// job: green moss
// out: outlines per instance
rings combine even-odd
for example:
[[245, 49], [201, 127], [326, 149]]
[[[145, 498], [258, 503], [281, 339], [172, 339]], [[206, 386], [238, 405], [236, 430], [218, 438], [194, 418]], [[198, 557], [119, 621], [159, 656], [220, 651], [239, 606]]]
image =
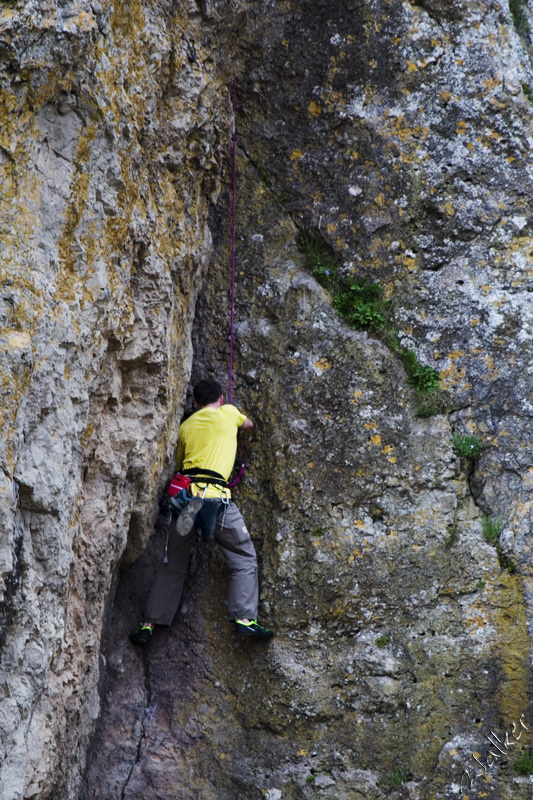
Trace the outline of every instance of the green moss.
[[434, 391], [425, 393], [415, 392], [417, 415], [424, 418], [431, 417], [443, 412], [445, 409], [443, 399], [443, 394], [440, 387]]
[[529, 101], [533, 103], [533, 91], [529, 85], [525, 83], [521, 84], [523, 92], [526, 96]]
[[389, 640], [388, 636], [382, 635], [383, 636], [378, 636], [375, 641], [375, 643], [378, 647], [382, 648], [386, 647], [389, 642]]
[[320, 284], [332, 294], [333, 306], [341, 318], [354, 329], [371, 332], [383, 341], [400, 359], [408, 376], [410, 386], [414, 389], [417, 413], [426, 418], [442, 411], [442, 392], [440, 388], [440, 377], [437, 371], [430, 366], [421, 364], [418, 360], [415, 352], [401, 345], [398, 332], [391, 321], [391, 300], [385, 300], [382, 287], [377, 283], [360, 278], [342, 277], [336, 257], [319, 237], [308, 234], [301, 234], [298, 239], [298, 246], [305, 259], [306, 264]]
[[530, 752], [524, 752], [515, 760], [514, 767], [515, 771], [522, 775], [533, 775], [533, 757]]
[[514, 25], [517, 31], [521, 33], [530, 32], [530, 27], [527, 15], [525, 9], [526, 5], [524, 0], [509, 0], [509, 5]]
[[283, 191], [276, 195], [276, 199], [279, 205], [286, 211], [291, 198], [289, 192]]
[[390, 786], [396, 788], [400, 787], [405, 781], [407, 777], [407, 771], [403, 768], [389, 775], [389, 782], [388, 780]]
[[271, 180], [269, 175], [266, 169], [261, 161], [250, 156], [250, 162], [252, 163], [256, 170], [262, 183], [269, 188], [271, 187]]

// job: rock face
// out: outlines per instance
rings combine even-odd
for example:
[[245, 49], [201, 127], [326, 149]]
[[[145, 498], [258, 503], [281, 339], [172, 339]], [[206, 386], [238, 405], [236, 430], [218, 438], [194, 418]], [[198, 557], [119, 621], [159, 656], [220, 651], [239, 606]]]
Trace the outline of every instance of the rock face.
[[0, 796], [6, 800], [24, 797], [76, 796], [88, 738], [100, 709], [97, 689], [102, 619], [118, 563], [142, 553], [168, 469], [191, 362], [190, 331], [197, 291], [212, 245], [205, 218], [217, 193], [221, 143], [226, 144], [230, 106], [210, 56], [193, 49], [191, 27], [201, 15], [174, 10], [172, 3], [94, 2], [15, 3], [1, 10], [2, 81], [0, 158], [2, 173], [2, 330], [1, 550], [2, 626], [2, 774]]
[[[2, 679], [0, 798], [130, 799], [333, 798], [447, 800], [452, 797], [530, 798], [532, 781], [513, 767], [519, 754], [533, 746], [531, 519], [531, 167], [533, 79], [530, 72], [527, 6], [502, 0], [471, 2], [384, 0], [184, 4], [127, 2], [14, 3], [2, 10], [2, 297], [2, 468], [1, 475]], [[198, 546], [180, 613], [169, 631], [157, 631], [146, 652], [131, 647], [126, 633], [138, 620], [163, 543], [161, 518], [147, 546], [172, 458], [189, 378], [228, 371], [231, 243], [231, 77], [237, 72], [237, 216], [234, 401], [255, 420], [247, 476], [235, 492], [261, 556], [262, 618], [278, 630], [267, 647], [235, 641], [223, 616], [224, 565], [213, 548]], [[335, 313], [335, 299], [317, 283], [297, 242], [303, 230], [330, 249], [343, 276], [380, 282], [401, 343], [440, 374], [445, 412], [421, 419], [401, 360], [382, 337], [352, 329]], [[476, 462], [455, 453], [451, 433], [476, 435], [485, 445]], [[485, 520], [505, 523], [496, 547], [481, 532]]]

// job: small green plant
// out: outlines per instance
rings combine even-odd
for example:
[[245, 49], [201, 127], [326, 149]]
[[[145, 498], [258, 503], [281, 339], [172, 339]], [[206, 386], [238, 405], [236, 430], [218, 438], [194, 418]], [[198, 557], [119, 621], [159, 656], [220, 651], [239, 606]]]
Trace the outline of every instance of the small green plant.
[[444, 406], [442, 393], [440, 388], [432, 392], [425, 394], [421, 392], [415, 392], [417, 415], [423, 418], [431, 417], [444, 411]]
[[336, 273], [336, 261], [332, 252], [324, 242], [317, 237], [310, 234], [301, 233], [298, 237], [297, 244], [306, 261], [307, 267], [314, 271], [323, 268], [328, 271], [324, 274], [329, 278], [329, 268]]
[[311, 774], [307, 776], [305, 780], [306, 783], [309, 784], [313, 783], [315, 780], [315, 776]]
[[486, 583], [485, 580], [481, 579], [479, 579], [476, 584], [476, 588], [480, 590], [481, 590], [485, 587]]
[[341, 317], [355, 328], [361, 330], [376, 331], [385, 327], [388, 304], [383, 301], [383, 289], [376, 283], [369, 283], [362, 279], [348, 279], [343, 281], [334, 297], [333, 303], [334, 307]]
[[439, 386], [440, 382], [440, 378], [437, 372], [431, 367], [427, 365], [421, 365], [418, 361], [415, 353], [411, 350], [406, 349], [402, 349], [398, 352], [408, 375], [411, 386], [422, 393], [433, 393]]
[[375, 643], [378, 647], [382, 648], [386, 647], [389, 642], [389, 637], [385, 635], [381, 635], [376, 638]]
[[308, 267], [321, 285], [332, 293], [333, 299], [333, 306], [341, 318], [354, 329], [368, 331], [382, 339], [399, 357], [409, 378], [409, 384], [415, 391], [417, 411], [420, 416], [427, 417], [440, 412], [442, 407], [439, 373], [430, 366], [421, 364], [413, 351], [401, 345], [398, 332], [390, 320], [391, 300], [385, 300], [383, 289], [379, 284], [360, 278], [343, 277], [340, 273], [335, 256], [323, 241], [309, 234], [300, 234], [298, 241], [298, 246], [304, 257]]
[[502, 550], [499, 540], [500, 535], [505, 527], [507, 520], [503, 517], [492, 517], [485, 515], [481, 519], [482, 530], [485, 537], [496, 549], [501, 569], [506, 571], [510, 574], [514, 574], [516, 570], [516, 566], [513, 562]]
[[289, 193], [284, 190], [276, 195], [276, 200], [283, 210], [287, 211], [288, 204], [290, 201], [291, 197]]
[[271, 180], [265, 167], [262, 162], [257, 159], [250, 157], [250, 161], [255, 168], [257, 172], [262, 183], [269, 188], [271, 187]]
[[389, 777], [389, 785], [396, 788], [401, 786], [405, 781], [407, 777], [407, 771], [403, 768], [392, 774]]
[[335, 257], [326, 245], [317, 238], [310, 235], [302, 234], [298, 240], [298, 245], [306, 260], [308, 266], [319, 283], [331, 292], [333, 296], [333, 306], [341, 318], [355, 329], [373, 331], [383, 329], [387, 326], [390, 303], [383, 299], [383, 289], [376, 283], [369, 282], [364, 279], [344, 278], [339, 273]]
[[529, 32], [530, 28], [528, 18], [526, 13], [524, 0], [509, 0], [510, 9], [514, 25], [517, 31], [521, 33]]
[[529, 85], [525, 83], [521, 84], [523, 92], [526, 96], [529, 101], [533, 103], [533, 91]]
[[317, 526], [311, 531], [311, 535], [314, 536], [323, 536], [325, 532], [324, 527], [322, 526]]
[[455, 432], [452, 435], [453, 446], [457, 455], [464, 458], [470, 458], [474, 460], [479, 456], [483, 447], [483, 443], [482, 440], [475, 436]]
[[502, 517], [491, 517], [487, 515], [483, 515], [481, 522], [483, 533], [488, 541], [494, 544], [498, 539], [505, 526], [505, 519]]
[[529, 775], [533, 774], [533, 758], [530, 751], [529, 753], [523, 752], [517, 758], [514, 764], [515, 771], [522, 775]]

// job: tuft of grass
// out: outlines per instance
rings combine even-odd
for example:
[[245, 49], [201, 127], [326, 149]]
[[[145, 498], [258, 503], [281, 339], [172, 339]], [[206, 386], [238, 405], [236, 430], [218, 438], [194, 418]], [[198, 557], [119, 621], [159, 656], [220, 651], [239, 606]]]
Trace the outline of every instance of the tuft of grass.
[[407, 771], [402, 768], [396, 772], [389, 775], [389, 785], [396, 788], [400, 787], [405, 781], [407, 777]]
[[504, 570], [513, 575], [516, 571], [516, 567], [512, 560], [503, 552], [499, 540], [500, 535], [504, 529], [506, 524], [506, 519], [503, 517], [492, 517], [485, 515], [481, 519], [482, 530], [485, 537], [495, 548], [497, 553], [500, 566], [502, 570]]
[[250, 156], [250, 161], [255, 168], [261, 181], [266, 187], [271, 188], [271, 180], [269, 175], [265, 167], [261, 161]]
[[494, 544], [498, 539], [505, 526], [506, 522], [503, 517], [491, 517], [487, 515], [483, 515], [481, 522], [483, 533], [488, 541]]
[[305, 780], [306, 783], [309, 784], [313, 783], [315, 780], [315, 776], [311, 774], [307, 776]]
[[305, 258], [307, 266], [321, 285], [330, 291], [333, 297], [333, 305], [339, 316], [353, 328], [358, 330], [377, 331], [382, 330], [388, 325], [388, 310], [391, 304], [383, 299], [383, 289], [376, 283], [369, 282], [364, 279], [343, 278], [340, 274], [335, 256], [319, 238], [303, 233], [298, 240], [298, 246]]
[[521, 84], [523, 92], [526, 96], [529, 101], [533, 103], [533, 91], [529, 85], [525, 83]]
[[317, 526], [311, 531], [311, 535], [314, 536], [323, 536], [325, 532], [325, 530], [323, 526]]
[[[323, 269], [329, 280], [329, 267], [336, 274], [336, 259], [331, 249], [319, 238], [310, 234], [300, 233], [297, 240], [297, 244], [300, 251], [305, 257], [307, 266], [312, 270], [316, 270], [318, 275], [324, 274]], [[334, 277], [332, 273], [331, 279]]]
[[378, 636], [375, 640], [375, 644], [379, 647], [382, 648], [386, 647], [389, 642], [389, 637], [385, 635], [380, 635], [382, 636]]
[[479, 456], [483, 447], [483, 444], [482, 440], [475, 436], [455, 432], [452, 435], [452, 439], [455, 451], [458, 456], [465, 458], [470, 458], [474, 460]]
[[530, 31], [530, 27], [527, 15], [525, 9], [525, 4], [524, 0], [509, 0], [510, 11], [515, 29], [520, 33], [525, 33]]
[[524, 775], [529, 775], [533, 774], [533, 758], [530, 751], [529, 753], [523, 752], [517, 758], [514, 764], [514, 768], [517, 773]]
[[377, 283], [367, 283], [364, 279], [349, 279], [342, 281], [334, 297], [333, 304], [335, 309], [344, 320], [357, 329], [371, 331], [376, 331], [384, 328], [386, 324], [386, 311], [387, 305], [383, 300], [383, 290]]
[[442, 393], [439, 386], [439, 389], [435, 390], [434, 392], [426, 393], [415, 392], [417, 414], [419, 417], [426, 418], [431, 417], [443, 412], [445, 410]]
[[304, 257], [307, 266], [321, 285], [332, 293], [333, 306], [340, 317], [354, 329], [368, 331], [379, 337], [400, 359], [408, 376], [410, 386], [414, 389], [417, 412], [422, 417], [432, 416], [442, 410], [442, 403], [439, 373], [431, 366], [421, 364], [413, 351], [400, 345], [399, 336], [390, 319], [391, 301], [384, 299], [383, 289], [379, 284], [360, 278], [345, 278], [340, 273], [335, 255], [319, 238], [308, 234], [301, 234], [298, 239], [298, 246]]
[[421, 394], [425, 395], [434, 393], [440, 387], [440, 378], [438, 373], [430, 366], [420, 364], [417, 359], [416, 354], [411, 350], [401, 348], [399, 352], [400, 358], [409, 377], [409, 384]]
[[285, 211], [287, 211], [288, 205], [290, 201], [291, 197], [289, 193], [284, 190], [276, 195], [276, 199], [281, 208]]
[[485, 587], [486, 583], [485, 580], [481, 579], [479, 579], [476, 584], [476, 588], [480, 590], [481, 590]]

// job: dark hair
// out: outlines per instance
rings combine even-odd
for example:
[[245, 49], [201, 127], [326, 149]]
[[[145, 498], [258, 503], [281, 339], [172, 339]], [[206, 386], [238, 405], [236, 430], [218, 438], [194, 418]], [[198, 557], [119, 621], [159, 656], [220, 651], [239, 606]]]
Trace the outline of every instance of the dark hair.
[[203, 379], [196, 384], [193, 389], [193, 393], [194, 399], [199, 407], [203, 407], [209, 404], [216, 402], [222, 394], [222, 388], [218, 381], [211, 379]]

